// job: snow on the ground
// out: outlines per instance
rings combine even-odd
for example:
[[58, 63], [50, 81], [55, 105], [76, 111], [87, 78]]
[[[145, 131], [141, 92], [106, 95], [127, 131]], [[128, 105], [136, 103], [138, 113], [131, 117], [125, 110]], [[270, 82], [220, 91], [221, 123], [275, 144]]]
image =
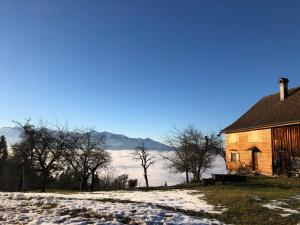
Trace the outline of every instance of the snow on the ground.
[[222, 213], [224, 210], [216, 210], [214, 206], [209, 204], [205, 200], [205, 196], [197, 191], [189, 190], [183, 190], [175, 189], [177, 190], [157, 191], [150, 191], [146, 192], [142, 191], [130, 191], [100, 192], [96, 192], [95, 195], [96, 198], [109, 198], [123, 200], [127, 200], [132, 201], [149, 203], [159, 205], [171, 207], [178, 209], [190, 210], [195, 211], [203, 211], [209, 213]]
[[[166, 166], [166, 161], [162, 159], [161, 154], [167, 154], [166, 152], [156, 151], [150, 151], [156, 158], [156, 163], [149, 167], [149, 182], [151, 186], [160, 186], [165, 184], [166, 181], [168, 185], [173, 185], [185, 182], [185, 174], [171, 174]], [[119, 173], [128, 173], [130, 178], [134, 179], [137, 178], [140, 186], [145, 186], [143, 175], [143, 171], [141, 167], [139, 162], [133, 160], [133, 156], [134, 150], [107, 150], [111, 153], [113, 161], [112, 162], [114, 168], [116, 168]], [[216, 173], [226, 174], [226, 170], [225, 161], [221, 157], [217, 156], [214, 165], [210, 170], [206, 171], [203, 177], [211, 177], [211, 174]]]
[[[67, 195], [67, 197], [71, 198], [91, 200], [116, 200], [138, 202], [146, 203], [160, 206], [164, 206], [171, 207], [175, 209], [189, 210], [198, 212], [202, 211], [208, 213], [217, 214], [222, 213], [225, 209], [217, 209], [212, 205], [211, 205], [206, 202], [204, 194], [194, 190], [187, 190], [175, 189], [173, 190], [165, 190], [143, 191], [105, 191], [89, 193], [87, 192], [82, 192], [75, 194]], [[66, 195], [62, 194], [50, 193], [26, 193], [26, 197], [35, 197], [36, 195], [40, 196], [49, 197], [59, 197], [57, 198], [65, 197]]]
[[278, 211], [283, 212], [279, 214], [283, 217], [286, 217], [291, 215], [294, 214], [299, 214], [300, 212], [300, 211], [288, 208], [289, 204], [285, 202], [277, 200], [271, 200], [269, 203], [265, 204], [262, 205], [262, 206], [272, 210], [280, 210]]
[[[153, 204], [146, 203], [141, 201], [138, 203], [130, 202], [104, 201], [104, 198], [115, 198], [112, 193], [108, 192], [107, 196], [103, 193], [89, 194], [74, 194], [68, 195], [49, 193], [0, 193], [0, 224], [22, 224], [39, 225], [66, 224], [78, 225], [93, 224], [126, 224], [130, 223], [137, 224], [163, 224], [167, 225], [176, 224], [196, 224], [200, 225], [215, 224], [221, 224], [219, 221], [188, 216], [181, 213], [168, 210], [157, 207]], [[189, 205], [188, 200], [180, 202], [179, 198], [174, 197], [175, 192], [169, 195], [157, 194], [154, 199], [154, 194], [146, 194], [149, 192], [142, 192], [152, 198], [154, 203], [157, 198], [158, 203], [160, 198], [174, 196], [168, 199], [169, 203], [172, 200], [180, 205], [190, 207], [190, 209], [196, 205]], [[206, 207], [210, 208], [212, 207], [199, 200], [199, 207]], [[124, 191], [125, 197], [134, 198]], [[182, 194], [176, 193], [182, 197], [187, 197], [187, 193]], [[195, 203], [196, 200], [191, 197], [190, 200]], [[175, 205], [171, 203], [170, 206]]]

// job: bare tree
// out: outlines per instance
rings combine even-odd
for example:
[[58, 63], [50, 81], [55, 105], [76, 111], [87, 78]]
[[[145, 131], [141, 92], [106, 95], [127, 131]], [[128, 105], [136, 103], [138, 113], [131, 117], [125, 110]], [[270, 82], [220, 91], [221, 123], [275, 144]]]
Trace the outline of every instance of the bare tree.
[[91, 174], [91, 178], [90, 191], [92, 192], [94, 189], [94, 184], [96, 173], [99, 168], [107, 168], [107, 167], [111, 162], [111, 158], [110, 154], [103, 149], [100, 149], [100, 146], [98, 150], [97, 149], [92, 152], [90, 158], [89, 169]]
[[61, 165], [60, 160], [62, 157], [64, 151], [67, 147], [66, 132], [65, 128], [60, 129], [56, 131], [49, 128], [45, 123], [41, 122], [36, 126], [30, 123], [29, 119], [25, 124], [18, 123], [23, 129], [23, 137], [22, 141], [26, 148], [27, 154], [31, 163], [33, 168], [38, 172], [41, 180], [41, 192], [45, 192], [46, 185], [47, 179], [50, 176], [56, 171], [60, 170], [62, 168]]
[[191, 127], [186, 130], [189, 138], [189, 147], [192, 154], [191, 162], [192, 168], [193, 180], [198, 181], [201, 179], [202, 174], [212, 167], [214, 162], [215, 156], [215, 152], [213, 151], [214, 147], [212, 146], [213, 142], [213, 140], [209, 139], [208, 136], [204, 136], [200, 131], [192, 127]]
[[100, 190], [121, 190], [125, 189], [128, 181], [129, 176], [125, 173], [123, 174], [119, 174], [117, 170], [113, 167], [107, 167], [98, 174], [99, 176], [99, 182], [98, 187], [99, 185]]
[[28, 170], [33, 169], [32, 160], [33, 162], [33, 156], [34, 134], [34, 130], [33, 126], [30, 122], [30, 119], [28, 119], [23, 123], [18, 122], [16, 121], [12, 121], [15, 123], [20, 127], [21, 127], [23, 132], [20, 134], [21, 141], [12, 145], [12, 152], [14, 161], [18, 162], [20, 166], [19, 169], [19, 175], [20, 175], [18, 179], [17, 191], [21, 191], [25, 192], [26, 190], [25, 179], [25, 175], [27, 171]]
[[210, 140], [213, 142], [212, 145], [216, 154], [222, 157], [226, 163], [226, 150], [224, 140], [221, 136], [221, 134], [217, 134], [212, 132], [209, 136], [210, 136]]
[[88, 186], [88, 181], [91, 175], [92, 179], [90, 188], [91, 192], [93, 189], [95, 174], [97, 170], [101, 167], [107, 166], [111, 162], [111, 157], [109, 153], [105, 151], [105, 137], [91, 130], [84, 131], [80, 131], [76, 130], [78, 131], [73, 132], [72, 144], [72, 148], [68, 152], [65, 157], [65, 158], [69, 163], [80, 182], [80, 190], [87, 190]]
[[12, 151], [13, 157], [11, 158], [15, 161], [19, 162], [21, 166], [19, 169], [19, 176], [18, 180], [17, 191], [21, 191], [21, 188], [25, 193], [25, 168], [27, 165], [31, 166], [29, 158], [30, 158], [29, 152], [26, 147], [26, 142], [22, 141], [21, 142], [13, 144], [12, 147]]
[[137, 150], [132, 154], [134, 155], [133, 158], [135, 160], [140, 161], [140, 165], [141, 165], [143, 169], [146, 186], [147, 188], [149, 187], [148, 176], [148, 169], [155, 161], [155, 157], [151, 155], [150, 151], [145, 146], [144, 140], [141, 146], [137, 147]]
[[167, 165], [172, 173], [185, 173], [186, 177], [186, 182], [189, 182], [191, 178], [189, 174], [192, 174], [192, 180], [200, 180], [203, 173], [208, 169], [212, 167], [214, 161], [215, 155], [215, 144], [216, 144], [214, 136], [205, 136], [198, 130], [191, 126], [181, 131], [175, 128], [175, 132], [172, 136], [167, 136], [166, 142], [171, 148], [171, 152], [163, 155], [163, 158], [168, 162]]
[[191, 161], [192, 155], [189, 146], [189, 139], [186, 131], [181, 131], [175, 128], [175, 132], [172, 135], [166, 136], [166, 144], [170, 146], [171, 146], [171, 151], [166, 153], [162, 154], [162, 157], [168, 162], [167, 165], [172, 173], [185, 173], [186, 178], [186, 182], [189, 182], [189, 174], [191, 170]]
[[[109, 153], [105, 151], [106, 146], [104, 137], [98, 133], [91, 130], [83, 131], [70, 131], [67, 126], [57, 125], [51, 127], [47, 124], [41, 121], [34, 126], [29, 119], [24, 122], [26, 123], [15, 122], [23, 131], [21, 135], [21, 141], [13, 146], [12, 147], [13, 153], [12, 157], [17, 160], [17, 170], [21, 169], [18, 173], [18, 190], [21, 190], [22, 185], [25, 192], [25, 177], [29, 177], [33, 170], [34, 171], [34, 175], [40, 177], [40, 187], [42, 192], [45, 192], [47, 181], [51, 178], [57, 177], [60, 172], [65, 170], [68, 166], [72, 168], [73, 173], [80, 182], [80, 190], [87, 190], [89, 180], [90, 182], [90, 190], [93, 191], [94, 187], [95, 179], [97, 179], [97, 171], [101, 168], [107, 167], [111, 161], [111, 157]], [[28, 176], [25, 175], [27, 171]]]
[[114, 187], [115, 185], [117, 189], [125, 189], [128, 181], [129, 175], [125, 173], [120, 175], [115, 179], [114, 184], [115, 182]]
[[100, 179], [102, 182], [103, 187], [108, 191], [108, 190], [112, 190], [113, 188], [113, 184], [115, 179], [117, 175], [117, 172], [115, 168], [111, 167], [106, 167], [104, 171], [103, 170], [101, 176], [100, 174]]

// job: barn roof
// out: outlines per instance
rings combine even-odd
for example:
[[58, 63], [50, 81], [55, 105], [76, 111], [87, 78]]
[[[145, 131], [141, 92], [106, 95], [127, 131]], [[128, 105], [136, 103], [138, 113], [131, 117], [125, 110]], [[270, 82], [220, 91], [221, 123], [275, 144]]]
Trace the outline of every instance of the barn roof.
[[300, 86], [288, 90], [288, 97], [284, 101], [280, 101], [280, 94], [278, 93], [267, 96], [264, 97], [260, 100], [251, 108], [236, 121], [234, 123], [222, 130], [222, 132], [229, 133], [250, 130], [258, 129], [267, 128], [285, 125], [289, 124], [300, 123]]

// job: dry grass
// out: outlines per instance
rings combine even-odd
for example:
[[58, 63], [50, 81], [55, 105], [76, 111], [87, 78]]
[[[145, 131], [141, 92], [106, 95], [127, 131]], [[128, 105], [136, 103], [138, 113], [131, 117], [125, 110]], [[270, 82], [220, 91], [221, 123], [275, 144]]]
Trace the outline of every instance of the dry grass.
[[256, 177], [248, 178], [247, 182], [222, 184], [211, 186], [204, 186], [197, 183], [181, 186], [181, 188], [193, 189], [205, 193], [208, 202], [216, 206], [220, 205], [228, 209], [220, 215], [212, 217], [229, 224], [248, 225], [281, 225], [298, 224], [300, 221], [300, 214], [294, 214], [287, 217], [283, 217], [279, 214], [283, 212], [275, 210], [271, 210], [262, 206], [264, 204], [270, 202], [268, 201], [278, 199], [283, 200], [287, 203], [289, 208], [299, 210], [300, 208], [300, 201], [292, 198], [291, 197], [300, 193], [300, 180], [286, 179], [280, 178]]

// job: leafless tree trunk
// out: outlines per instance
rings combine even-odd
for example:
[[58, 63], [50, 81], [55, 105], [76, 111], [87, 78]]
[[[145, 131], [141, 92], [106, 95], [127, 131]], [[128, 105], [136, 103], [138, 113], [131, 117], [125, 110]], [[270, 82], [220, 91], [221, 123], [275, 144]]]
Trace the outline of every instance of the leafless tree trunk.
[[224, 160], [226, 163], [226, 150], [224, 141], [221, 136], [221, 134], [216, 135], [215, 133], [211, 133], [209, 136], [210, 140], [214, 143], [212, 145], [217, 155], [221, 156]]
[[168, 162], [168, 166], [171, 172], [178, 173], [185, 173], [186, 177], [186, 182], [190, 181], [189, 173], [192, 173], [192, 180], [199, 181], [201, 178], [203, 173], [208, 169], [212, 167], [214, 160], [216, 154], [214, 149], [216, 148], [216, 140], [215, 136], [203, 136], [201, 132], [193, 127], [191, 126], [181, 131], [176, 128], [175, 133], [171, 136], [167, 136], [166, 142], [171, 148], [171, 152], [162, 156]]
[[143, 141], [141, 146], [137, 147], [137, 149], [133, 155], [134, 155], [133, 158], [134, 159], [140, 162], [140, 166], [141, 165], [143, 169], [143, 173], [147, 189], [149, 187], [148, 174], [148, 169], [155, 161], [155, 157], [151, 155], [148, 149], [146, 149], [144, 141]]
[[88, 189], [88, 181], [91, 175], [90, 191], [93, 191], [95, 174], [98, 169], [102, 167], [106, 167], [111, 161], [111, 157], [109, 153], [105, 151], [106, 146], [105, 143], [105, 137], [100, 135], [95, 132], [91, 130], [83, 131], [77, 131], [79, 130], [73, 132], [72, 149], [66, 154], [65, 158], [69, 163], [80, 182], [80, 190], [82, 191]]
[[67, 133], [67, 127], [61, 127], [57, 126], [58, 130], [50, 129], [47, 125], [40, 121], [38, 125], [34, 125], [30, 123], [30, 120], [27, 120], [25, 124], [17, 123], [19, 125], [23, 128], [23, 134], [22, 143], [26, 148], [29, 152], [26, 153], [34, 169], [39, 173], [41, 181], [41, 191], [45, 193], [47, 178], [52, 173], [61, 169], [60, 159], [62, 158], [63, 153], [67, 147], [66, 137]]
[[188, 146], [189, 141], [186, 132], [175, 129], [175, 131], [172, 135], [168, 136], [166, 136], [166, 144], [170, 146], [172, 150], [166, 153], [162, 154], [162, 156], [166, 161], [171, 172], [176, 174], [177, 173], [185, 173], [186, 180], [187, 184], [190, 180], [189, 175], [192, 169], [191, 156], [191, 152]]

